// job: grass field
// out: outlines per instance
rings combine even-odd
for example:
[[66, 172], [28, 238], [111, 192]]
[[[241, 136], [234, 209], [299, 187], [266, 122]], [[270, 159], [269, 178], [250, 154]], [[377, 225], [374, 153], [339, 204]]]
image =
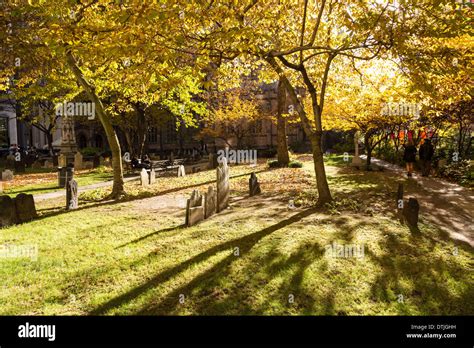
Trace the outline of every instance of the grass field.
[[[40, 220], [0, 230], [0, 245], [33, 245], [38, 247], [37, 261], [24, 258], [0, 258], [0, 314], [19, 315], [36, 314], [57, 315], [88, 314], [203, 315], [389, 315], [447, 315], [470, 314], [474, 313], [473, 250], [469, 246], [453, 242], [442, 231], [422, 217], [418, 233], [399, 223], [392, 212], [398, 179], [388, 173], [358, 171], [349, 167], [338, 157], [331, 157], [327, 171], [335, 202], [323, 208], [315, 208], [314, 175], [311, 162], [303, 157], [304, 167], [300, 169], [283, 168], [268, 170], [262, 162], [257, 168], [231, 167], [232, 207], [193, 227], [184, 228], [184, 208], [160, 208], [160, 202], [190, 193], [194, 188], [205, 189], [215, 177], [214, 171], [201, 172], [182, 178], [160, 178], [152, 188], [144, 189], [133, 183], [126, 184], [129, 195], [121, 202], [100, 201], [109, 189], [97, 190], [81, 196], [81, 210], [64, 213], [62, 200], [39, 202]], [[332, 244], [363, 246], [363, 257], [342, 258], [330, 256], [327, 251]], [[248, 174], [256, 170], [263, 192], [261, 196], [247, 197]], [[288, 208], [289, 199], [295, 200], [296, 208]], [[406, 192], [418, 189], [407, 182]]]

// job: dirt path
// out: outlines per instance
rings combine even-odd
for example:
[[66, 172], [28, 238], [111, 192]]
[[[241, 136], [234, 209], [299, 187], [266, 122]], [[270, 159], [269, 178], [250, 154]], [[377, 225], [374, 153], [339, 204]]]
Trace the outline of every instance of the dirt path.
[[[423, 177], [416, 172], [410, 180], [417, 182], [418, 191], [416, 195], [421, 207], [423, 216], [449, 234], [451, 238], [468, 243], [474, 248], [474, 239], [473, 218], [472, 214], [474, 210], [474, 194], [473, 190], [458, 185], [439, 178]], [[403, 168], [378, 159], [373, 158], [371, 162], [393, 172], [402, 178], [406, 179], [406, 173]]]
[[[34, 199], [36, 202], [39, 201], [53, 199], [63, 197], [66, 195], [66, 191], [64, 188], [63, 190], [46, 193], [34, 195]], [[113, 185], [113, 181], [105, 181], [107, 182], [102, 182], [84, 186], [82, 187], [79, 186], [78, 191], [80, 193], [104, 187], [112, 186]], [[132, 177], [124, 178], [124, 182], [127, 182], [137, 180], [141, 177], [136, 176]]]

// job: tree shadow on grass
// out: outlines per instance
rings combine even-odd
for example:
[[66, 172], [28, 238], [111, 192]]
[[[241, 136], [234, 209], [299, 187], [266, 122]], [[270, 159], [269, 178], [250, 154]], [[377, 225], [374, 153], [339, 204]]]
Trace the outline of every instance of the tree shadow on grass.
[[[380, 246], [387, 251], [376, 256], [371, 250], [366, 250], [366, 254], [383, 269], [371, 285], [371, 300], [387, 303], [397, 303], [397, 310], [399, 315], [411, 315], [415, 314], [428, 315], [468, 315], [474, 313], [474, 288], [467, 269], [443, 256], [436, 253], [436, 249], [443, 246], [443, 242], [424, 237], [424, 230], [417, 234], [410, 233], [408, 238], [389, 233]], [[409, 306], [416, 306], [417, 312], [413, 313]], [[457, 290], [458, 294], [452, 294]]]
[[[149, 290], [162, 283], [165, 282], [183, 272], [194, 265], [202, 262], [222, 251], [238, 246], [242, 254], [248, 253], [256, 243], [257, 243], [263, 238], [278, 230], [296, 222], [316, 212], [316, 208], [311, 208], [296, 214], [287, 219], [253, 234], [247, 235], [241, 238], [232, 240], [216, 246], [209, 249], [176, 266], [169, 269], [157, 275], [145, 283], [101, 305], [89, 313], [92, 315], [98, 315], [103, 314], [112, 309], [120, 306], [137, 298]], [[208, 271], [196, 278], [188, 285], [192, 287], [211, 276], [222, 268], [228, 267], [235, 259], [235, 256], [229, 252], [228, 256], [214, 266]], [[182, 289], [176, 289], [173, 293], [179, 294]], [[171, 301], [172, 304], [178, 297], [164, 301]], [[166, 307], [170, 304], [162, 304]]]
[[[180, 294], [189, 294], [195, 302], [192, 310], [200, 315], [227, 315], [231, 314], [244, 315], [266, 315], [273, 305], [268, 302], [275, 302], [282, 311], [285, 307], [289, 314], [291, 310], [311, 312], [314, 303], [321, 301], [312, 294], [308, 294], [301, 288], [306, 268], [323, 255], [323, 249], [316, 243], [308, 243], [301, 246], [289, 256], [274, 250], [266, 254], [263, 258], [251, 256], [247, 263], [251, 267], [245, 269], [246, 277], [242, 277], [242, 280], [233, 281], [232, 285], [222, 286], [221, 282], [228, 277], [233, 271], [231, 266], [236, 257], [231, 254], [216, 265], [165, 297], [160, 303], [152, 306], [148, 304], [136, 313], [140, 315], [154, 315], [159, 314], [172, 315], [179, 305], [178, 299]], [[268, 284], [271, 280], [280, 275], [283, 270], [292, 273], [271, 294], [272, 298], [261, 301], [257, 301], [259, 291]], [[294, 297], [295, 301], [290, 303], [290, 295]], [[331, 311], [330, 301], [327, 310]], [[247, 254], [249, 250], [245, 250], [243, 257]]]
[[181, 224], [183, 225], [175, 226], [159, 230], [133, 240], [129, 242], [123, 244], [115, 248], [115, 249], [119, 249], [133, 244], [136, 244], [147, 239], [162, 233], [169, 232], [186, 227], [186, 224]]

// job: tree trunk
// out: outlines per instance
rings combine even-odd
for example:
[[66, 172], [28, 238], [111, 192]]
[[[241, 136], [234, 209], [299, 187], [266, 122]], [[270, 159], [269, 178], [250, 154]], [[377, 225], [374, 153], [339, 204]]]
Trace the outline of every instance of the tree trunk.
[[366, 165], [366, 170], [370, 170], [371, 160], [372, 154], [372, 150], [370, 142], [370, 135], [368, 135], [366, 134], [364, 138], [364, 143], [366, 151], [367, 156]]
[[[317, 98], [317, 93], [314, 87], [311, 83], [307, 83], [308, 91], [311, 96], [315, 124], [313, 126], [306, 113], [303, 106], [299, 100], [295, 89], [285, 75], [283, 69], [278, 65], [273, 57], [267, 57], [266, 60], [280, 77], [280, 81], [284, 84], [287, 91], [300, 117], [300, 120], [304, 130], [311, 142], [313, 155], [314, 166], [316, 177], [318, 193], [318, 206], [332, 201], [331, 195], [327, 181], [324, 164], [323, 154], [321, 146], [322, 134], [322, 123], [321, 116], [322, 108], [318, 105]], [[308, 79], [306, 75], [305, 81]]]
[[121, 150], [118, 138], [110, 119], [106, 114], [102, 103], [95, 92], [95, 88], [86, 80], [81, 70], [80, 70], [74, 57], [69, 50], [66, 54], [67, 62], [78, 82], [83, 88], [91, 100], [95, 105], [98, 117], [103, 127], [111, 150], [112, 156], [113, 180], [113, 185], [111, 197], [114, 198], [118, 198], [124, 194], [123, 167], [122, 163]]
[[316, 177], [317, 186], [318, 192], [318, 205], [331, 202], [332, 198], [328, 184], [325, 171], [323, 154], [321, 146], [321, 133], [316, 133], [311, 140], [312, 140], [312, 147], [314, 166]]
[[286, 105], [286, 90], [284, 84], [279, 80], [278, 87], [278, 100], [277, 123], [277, 157], [279, 165], [283, 167], [287, 167], [289, 163], [289, 157], [287, 140], [286, 125], [286, 121], [282, 115], [284, 113]]
[[143, 158], [144, 154], [144, 150], [146, 141], [147, 131], [147, 124], [145, 115], [145, 111], [139, 106], [141, 105], [135, 105], [135, 109], [137, 113], [137, 122], [138, 144], [138, 152], [139, 158]]
[[53, 147], [53, 134], [50, 132], [46, 132], [48, 133], [45, 133], [48, 145], [48, 148], [51, 156], [55, 155], [54, 154]]

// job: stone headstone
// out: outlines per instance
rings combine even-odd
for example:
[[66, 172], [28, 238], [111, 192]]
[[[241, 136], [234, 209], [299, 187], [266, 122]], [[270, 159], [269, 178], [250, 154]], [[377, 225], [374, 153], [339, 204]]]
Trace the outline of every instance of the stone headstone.
[[8, 196], [4, 195], [5, 196], [0, 196], [0, 227], [10, 226], [16, 224], [17, 220], [16, 208], [14, 200], [12, 199]]
[[404, 204], [403, 210], [403, 214], [407, 223], [411, 226], [413, 227], [417, 227], [419, 214], [419, 204], [416, 198], [409, 198], [408, 202]]
[[58, 187], [62, 188], [66, 187], [68, 182], [73, 179], [74, 175], [74, 168], [72, 167], [58, 167]]
[[83, 169], [83, 155], [79, 152], [77, 152], [74, 156], [74, 168], [78, 170]]
[[204, 219], [204, 212], [205, 208], [203, 204], [203, 198], [198, 190], [194, 190], [191, 195], [190, 199], [187, 200], [186, 215], [186, 219], [185, 223], [187, 227], [192, 226]]
[[149, 184], [151, 185], [155, 184], [156, 180], [156, 173], [153, 167], [150, 171], [149, 176]]
[[64, 154], [60, 154], [58, 158], [58, 166], [61, 167], [66, 167], [67, 165], [67, 159], [65, 155]]
[[144, 187], [149, 185], [149, 177], [146, 169], [144, 168], [143, 167], [140, 173], [141, 186], [143, 186]]
[[182, 177], [186, 176], [185, 169], [184, 165], [179, 165], [178, 170], [178, 177]]
[[38, 169], [42, 168], [41, 162], [37, 161], [36, 161], [32, 163], [31, 167], [34, 169]]
[[3, 192], [3, 182], [0, 181], [0, 194], [4, 193]]
[[216, 205], [217, 197], [216, 192], [213, 187], [214, 186], [209, 186], [208, 189], [207, 193], [205, 195], [205, 217], [206, 219], [216, 213]]
[[14, 175], [12, 171], [7, 169], [8, 170], [3, 171], [2, 174], [2, 181], [12, 181], [14, 179]]
[[76, 181], [75, 180], [71, 180], [67, 183], [66, 190], [66, 209], [69, 210], [73, 210], [78, 208], [78, 185]]
[[83, 162], [83, 169], [93, 169], [93, 162], [91, 161], [87, 161]]
[[260, 185], [256, 176], [255, 173], [251, 173], [251, 175], [249, 181], [249, 195], [252, 196], [256, 195], [261, 193], [261, 190]]
[[52, 162], [48, 160], [46, 160], [44, 164], [43, 168], [50, 169], [54, 167], [54, 166], [53, 162]]
[[229, 204], [230, 193], [229, 176], [229, 168], [227, 164], [227, 160], [224, 157], [216, 170], [217, 172], [217, 212], [220, 212], [227, 208]]
[[16, 209], [17, 219], [17, 223], [22, 223], [30, 221], [36, 218], [37, 216], [33, 195], [21, 193], [16, 196], [14, 200]]

